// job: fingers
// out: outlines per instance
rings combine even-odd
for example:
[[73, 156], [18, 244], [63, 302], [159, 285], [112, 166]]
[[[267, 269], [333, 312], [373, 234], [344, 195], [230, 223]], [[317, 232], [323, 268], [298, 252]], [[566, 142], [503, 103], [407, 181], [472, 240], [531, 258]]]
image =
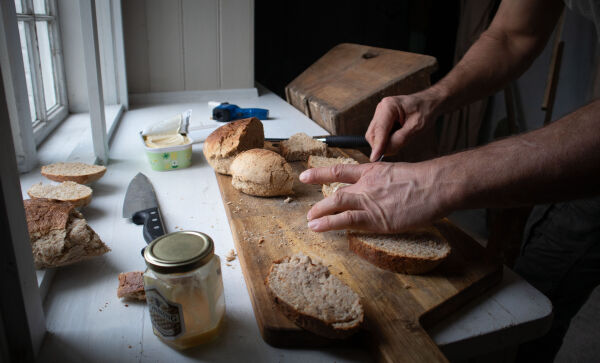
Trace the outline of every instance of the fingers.
[[370, 157], [370, 161], [376, 161], [384, 152], [389, 141], [389, 135], [395, 122], [397, 121], [402, 124], [405, 116], [401, 106], [393, 97], [385, 97], [378, 105], [372, 120], [365, 136], [372, 148], [372, 151]]
[[329, 215], [348, 210], [356, 210], [361, 209], [360, 199], [359, 195], [338, 190], [337, 192], [315, 204], [307, 214], [308, 220], [316, 219], [326, 215]]
[[333, 182], [355, 183], [359, 180], [365, 165], [338, 164], [330, 167], [315, 168], [306, 170], [300, 174], [299, 178], [301, 182], [309, 184], [325, 184]]
[[405, 126], [395, 132], [391, 135], [389, 143], [387, 145], [385, 152], [389, 154], [397, 154], [402, 147], [404, 147], [408, 139], [413, 133], [413, 129], [406, 124]]
[[323, 232], [331, 230], [352, 229], [364, 229], [368, 227], [368, 213], [364, 211], [348, 210], [339, 214], [326, 216], [309, 221], [308, 224], [309, 228], [316, 232]]

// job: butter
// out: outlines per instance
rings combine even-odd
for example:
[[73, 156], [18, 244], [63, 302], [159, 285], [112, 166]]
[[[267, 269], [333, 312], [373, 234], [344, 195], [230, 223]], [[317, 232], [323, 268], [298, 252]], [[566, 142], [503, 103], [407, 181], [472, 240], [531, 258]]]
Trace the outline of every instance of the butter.
[[176, 146], [191, 144], [191, 140], [187, 136], [176, 133], [167, 133], [169, 134], [164, 134], [148, 135], [143, 138], [147, 147], [152, 148], [162, 148]]

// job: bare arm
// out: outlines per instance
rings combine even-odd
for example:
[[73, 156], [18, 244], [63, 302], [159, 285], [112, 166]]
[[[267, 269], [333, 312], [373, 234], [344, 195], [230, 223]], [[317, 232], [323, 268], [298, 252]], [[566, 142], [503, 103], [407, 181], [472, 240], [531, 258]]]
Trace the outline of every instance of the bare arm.
[[[431, 125], [439, 115], [448, 112], [492, 93], [502, 88], [510, 81], [522, 74], [543, 49], [563, 8], [563, 3], [559, 0], [503, 0], [490, 26], [473, 45], [461, 60], [447, 76], [428, 89], [412, 95], [390, 97], [384, 98], [377, 108], [366, 135], [373, 149], [371, 161], [377, 160], [383, 152], [396, 153], [410, 136]], [[397, 121], [402, 127], [390, 136], [391, 130]]]
[[513, 206], [528, 203], [553, 202], [600, 194], [600, 101], [596, 101], [541, 129], [495, 142], [483, 147], [419, 163], [375, 163], [359, 165], [339, 165], [328, 168], [309, 169], [300, 175], [300, 181], [307, 183], [324, 183], [340, 181], [354, 184], [317, 203], [308, 213], [309, 227], [316, 231], [351, 228], [387, 233], [396, 232], [427, 223], [459, 209], [495, 206]]

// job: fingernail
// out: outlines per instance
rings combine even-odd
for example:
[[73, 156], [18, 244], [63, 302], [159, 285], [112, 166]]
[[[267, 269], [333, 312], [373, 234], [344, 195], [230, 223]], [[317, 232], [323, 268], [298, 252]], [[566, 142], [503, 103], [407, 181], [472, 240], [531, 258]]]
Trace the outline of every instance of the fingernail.
[[318, 227], [318, 223], [319, 224], [317, 220], [312, 220], [308, 222], [308, 227], [313, 230]]
[[302, 172], [299, 176], [300, 181], [302, 182], [306, 182], [308, 180], [309, 172], [307, 169], [306, 171]]

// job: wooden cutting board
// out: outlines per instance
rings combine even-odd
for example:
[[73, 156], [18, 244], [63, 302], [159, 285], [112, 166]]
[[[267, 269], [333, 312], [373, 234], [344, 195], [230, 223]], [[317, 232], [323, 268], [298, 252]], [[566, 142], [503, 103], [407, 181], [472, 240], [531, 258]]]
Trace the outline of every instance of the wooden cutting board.
[[[501, 264], [486, 257], [484, 248], [446, 220], [434, 224], [452, 245], [452, 255], [435, 270], [423, 276], [413, 276], [394, 273], [376, 267], [349, 251], [345, 231], [317, 233], [307, 229], [306, 212], [317, 202], [323, 198], [318, 185], [304, 185], [296, 180], [293, 199], [286, 204], [285, 197], [261, 198], [244, 194], [231, 187], [231, 177], [216, 174], [240, 262], [261, 334], [266, 342], [277, 347], [309, 347], [322, 346], [333, 342], [299, 328], [278, 311], [269, 298], [264, 281], [273, 261], [300, 252], [319, 259], [335, 274], [359, 294], [365, 310], [365, 330], [353, 341], [368, 341], [380, 361], [397, 362], [434, 362], [447, 360], [424, 330], [499, 281], [502, 273]], [[328, 148], [334, 156], [349, 156], [362, 163], [369, 160], [361, 153], [355, 150]], [[298, 174], [306, 168], [305, 162], [296, 162], [291, 165]]]

